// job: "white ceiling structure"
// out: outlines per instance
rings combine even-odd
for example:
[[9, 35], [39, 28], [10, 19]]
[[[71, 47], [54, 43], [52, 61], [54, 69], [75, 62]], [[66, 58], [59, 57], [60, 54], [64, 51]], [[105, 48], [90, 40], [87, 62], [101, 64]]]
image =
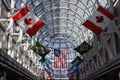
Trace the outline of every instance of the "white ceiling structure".
[[[54, 61], [53, 59], [54, 57], [54, 49], [67, 49], [68, 51], [67, 57], [67, 61], [70, 62], [78, 55], [81, 56], [78, 52], [74, 51], [73, 49], [79, 45], [85, 40], [85, 41], [89, 42], [91, 41], [93, 37], [93, 33], [82, 25], [83, 22], [91, 15], [92, 15], [98, 6], [98, 5], [102, 5], [102, 6], [107, 8], [110, 5], [110, 1], [108, 0], [16, 0], [16, 4], [15, 5], [16, 9], [21, 9], [24, 5], [24, 4], [28, 6], [28, 8], [46, 24], [42, 29], [38, 31], [36, 35], [33, 36], [34, 40], [36, 37], [42, 45], [43, 43], [43, 45], [51, 50], [50, 54], [47, 55], [48, 58]], [[29, 40], [29, 36], [28, 39], [26, 40]], [[114, 1], [116, 0], [112, 0]]]
[[[72, 49], [76, 47], [85, 40], [88, 41], [91, 39], [92, 39], [93, 33], [82, 25], [82, 24], [95, 10], [98, 6], [98, 4], [100, 4], [105, 7], [107, 7], [107, 0], [72, 0], [30, 0], [30, 1], [28, 0], [27, 5], [34, 13], [35, 14], [46, 24], [44, 28], [37, 33], [34, 37], [38, 37], [39, 41], [40, 42], [47, 47], [52, 50], [55, 48], [59, 48], [60, 49], [64, 48], [68, 49], [68, 53], [73, 56], [69, 56], [69, 60], [74, 58], [74, 57], [79, 54], [75, 54], [73, 53], [77, 53]], [[52, 58], [50, 53], [48, 56], [48, 57]], [[52, 54], [52, 51], [51, 52]]]

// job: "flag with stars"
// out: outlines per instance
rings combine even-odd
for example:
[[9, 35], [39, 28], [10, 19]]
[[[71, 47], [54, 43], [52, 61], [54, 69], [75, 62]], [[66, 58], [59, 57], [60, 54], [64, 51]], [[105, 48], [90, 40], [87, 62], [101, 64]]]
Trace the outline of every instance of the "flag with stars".
[[13, 15], [12, 18], [17, 24], [21, 26], [24, 31], [28, 33], [27, 34], [31, 37], [37, 33], [38, 31], [39, 30], [46, 24], [42, 21], [36, 16], [32, 13], [30, 11], [25, 5], [24, 7]]
[[36, 42], [36, 44], [31, 48], [34, 52], [42, 57], [44, 57], [51, 51], [45, 47], [38, 42]]
[[85, 41], [82, 43], [80, 43], [82, 44], [77, 47], [73, 49], [78, 52], [82, 55], [87, 52], [91, 49], [92, 49], [92, 46], [90, 45]]
[[99, 6], [95, 12], [94, 11], [93, 15], [90, 16], [90, 17], [82, 24], [89, 29], [97, 35], [97, 36], [101, 34], [100, 33], [107, 27], [107, 25], [116, 17], [113, 15], [107, 10], [101, 6]]
[[54, 54], [56, 57], [60, 57], [61, 54], [61, 50], [59, 49], [54, 49]]

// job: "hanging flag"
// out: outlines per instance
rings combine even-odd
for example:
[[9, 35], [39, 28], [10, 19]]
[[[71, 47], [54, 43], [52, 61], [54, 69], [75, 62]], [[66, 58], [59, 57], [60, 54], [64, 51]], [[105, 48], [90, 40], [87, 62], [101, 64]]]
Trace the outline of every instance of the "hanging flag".
[[51, 80], [55, 74], [54, 73], [53, 71], [50, 75]]
[[31, 48], [34, 52], [38, 54], [42, 57], [44, 57], [51, 51], [45, 47], [38, 42], [36, 42], [36, 44]]
[[81, 54], [82, 55], [87, 52], [91, 49], [93, 48], [85, 41], [82, 43], [81, 44], [81, 45], [73, 49], [75, 50]]
[[73, 66], [72, 66], [68, 69], [68, 73], [67, 76], [70, 77], [72, 75], [76, 72], [77, 72], [78, 68], [79, 67]]
[[60, 58], [61, 60], [60, 64], [61, 62], [61, 68], [67, 68], [67, 63], [66, 56], [61, 55], [63, 56]]
[[72, 70], [68, 73], [72, 75], [78, 71], [78, 68], [74, 68], [72, 72]]
[[54, 49], [54, 54], [57, 58], [58, 57], [61, 55], [61, 50], [59, 49]]
[[68, 72], [70, 72], [70, 70], [71, 70], [75, 67], [77, 67], [72, 65], [69, 69], [68, 67]]
[[52, 73], [54, 71], [52, 67], [48, 66], [47, 67]]
[[54, 56], [54, 67], [57, 68], [67, 68], [67, 65], [66, 56], [62, 56], [58, 57]]
[[62, 54], [61, 58], [62, 68], [67, 68], [67, 62], [66, 57], [67, 53], [67, 49], [61, 49], [61, 56]]
[[[67, 54], [67, 50], [66, 49], [61, 49], [61, 50], [59, 50], [58, 51], [55, 49], [54, 51], [56, 51], [56, 53], [61, 54], [58, 57], [54, 56], [54, 66], [55, 68], [67, 68], [66, 54]], [[55, 52], [54, 52], [55, 53]]]
[[49, 63], [50, 64], [52, 64], [52, 61], [49, 59], [45, 57], [45, 61]]
[[94, 11], [93, 15], [88, 18], [83, 24], [83, 25], [92, 31], [97, 35], [101, 35], [100, 34], [107, 26], [115, 17], [114, 15], [113, 15], [105, 9], [103, 7], [99, 6], [95, 12]]
[[49, 75], [52, 73], [47, 69], [45, 67], [44, 69], [47, 73]]
[[55, 74], [53, 73], [51, 73], [51, 74], [47, 76], [47, 80], [52, 80], [52, 79]]
[[58, 57], [54, 56], [54, 68], [60, 68], [62, 64], [61, 65], [60, 57]]
[[20, 25], [25, 32], [27, 32], [27, 34], [30, 34], [28, 35], [32, 37], [35, 33], [36, 34], [38, 30], [42, 28], [45, 24], [45, 23], [41, 21], [41, 20], [32, 13], [30, 11], [25, 5], [24, 7], [12, 16], [13, 20], [19, 25]]
[[67, 55], [67, 49], [62, 49], [61, 51], [63, 56]]
[[52, 61], [51, 61], [47, 58], [45, 56], [45, 60], [40, 62], [42, 63], [41, 64], [44, 66], [50, 66], [48, 65], [52, 64]]
[[44, 69], [50, 77], [53, 77], [54, 75], [54, 71], [52, 67], [48, 66], [44, 68]]
[[74, 64], [72, 65], [78, 67], [83, 61], [78, 55], [71, 63]]

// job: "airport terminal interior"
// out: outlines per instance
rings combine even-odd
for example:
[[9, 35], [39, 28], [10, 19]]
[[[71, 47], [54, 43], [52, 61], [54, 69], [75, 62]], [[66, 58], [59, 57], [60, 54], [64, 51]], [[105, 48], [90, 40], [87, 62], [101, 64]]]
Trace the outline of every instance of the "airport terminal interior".
[[120, 80], [120, 0], [0, 0], [0, 80]]

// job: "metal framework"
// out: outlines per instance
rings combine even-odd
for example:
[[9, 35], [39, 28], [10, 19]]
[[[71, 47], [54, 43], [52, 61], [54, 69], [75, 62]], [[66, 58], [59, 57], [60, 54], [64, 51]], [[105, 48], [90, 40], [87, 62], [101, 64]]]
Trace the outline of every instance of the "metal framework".
[[24, 67], [34, 74], [34, 75], [38, 76], [40, 74], [39, 71], [40, 67], [41, 69], [41, 64], [40, 66], [39, 61], [40, 57], [38, 55], [34, 54], [33, 53], [30, 49], [30, 46], [34, 44], [34, 39], [29, 38], [18, 25], [15, 24], [11, 18], [11, 17], [16, 10], [18, 10], [14, 5], [16, 4], [14, 0], [1, 0], [0, 3], [0, 48], [10, 56], [16, 60], [18, 62]]
[[[79, 54], [73, 50], [73, 49], [85, 40], [95, 47], [88, 53], [83, 56], [79, 55], [84, 58], [84, 62], [80, 67], [80, 78], [83, 79], [88, 79], [90, 74], [92, 74], [91, 72], [95, 71], [100, 68], [107, 63], [108, 63], [117, 56], [119, 56], [120, 50], [119, 51], [120, 45], [120, 28], [119, 23], [114, 21], [110, 24], [108, 26], [104, 32], [98, 37], [94, 35], [91, 31], [82, 26], [82, 23], [94, 12], [98, 5], [101, 5], [107, 8], [109, 8], [109, 11], [114, 14], [113, 7], [113, 5], [117, 2], [119, 2], [116, 0], [65, 0], [1, 0], [0, 3], [0, 48], [2, 49], [9, 55], [17, 61], [27, 69], [37, 76], [40, 75], [39, 70], [40, 69], [44, 67], [39, 63], [39, 61], [40, 57], [35, 54], [33, 54], [33, 51], [29, 48], [36, 43], [37, 38], [40, 42], [51, 50], [50, 54], [46, 56], [53, 61], [53, 49], [56, 48], [60, 49], [64, 48], [68, 49], [67, 59], [68, 65], [69, 67], [69, 62], [75, 58]], [[17, 25], [15, 24], [11, 18], [12, 15], [24, 5], [28, 6], [31, 11], [32, 12], [42, 20], [46, 23], [45, 27], [41, 30], [34, 36], [31, 38]], [[65, 74], [66, 73], [66, 69], [61, 70], [57, 69], [56, 70], [55, 74], [56, 73], [60, 71]], [[116, 21], [119, 21], [119, 18], [116, 18]]]

